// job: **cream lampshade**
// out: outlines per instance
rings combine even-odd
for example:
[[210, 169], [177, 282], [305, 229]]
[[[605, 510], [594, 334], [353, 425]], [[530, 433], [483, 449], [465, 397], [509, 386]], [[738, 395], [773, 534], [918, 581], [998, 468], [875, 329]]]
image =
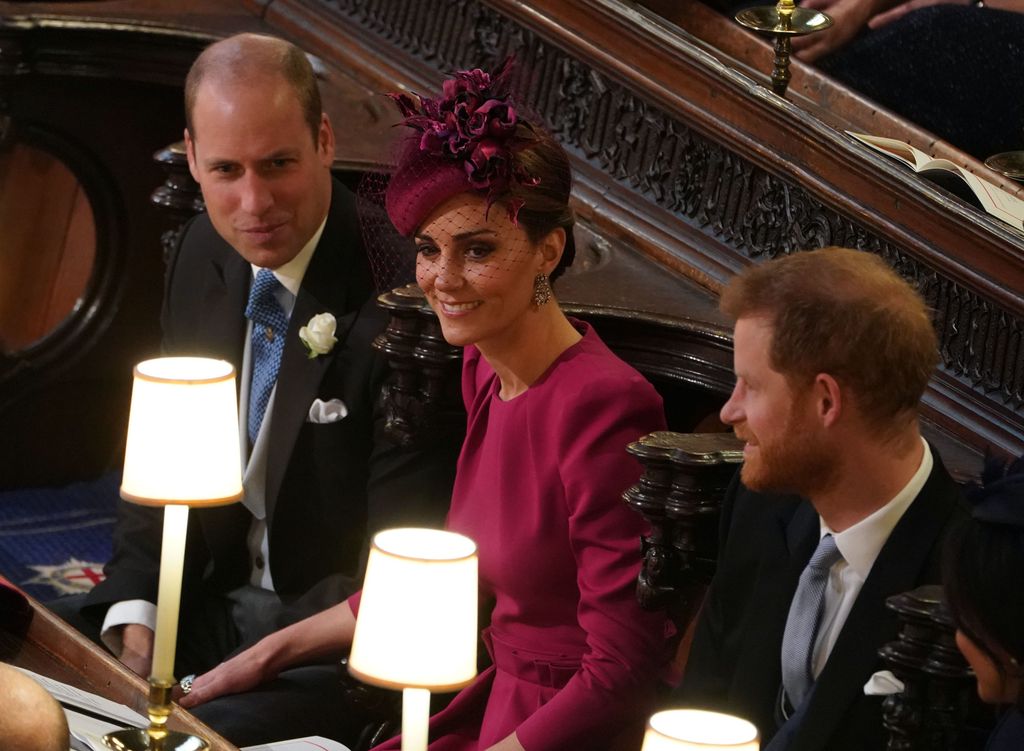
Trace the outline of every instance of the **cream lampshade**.
[[403, 689], [403, 751], [426, 748], [430, 690], [451, 691], [468, 684], [476, 674], [478, 563], [475, 542], [461, 535], [438, 530], [407, 528], [379, 532], [374, 538], [369, 556], [348, 669], [359, 680], [380, 686]]
[[760, 747], [758, 729], [750, 722], [733, 716], [707, 711], [688, 709], [660, 711], [650, 718], [641, 751], [757, 751]]
[[146, 360], [135, 367], [121, 493], [123, 499], [137, 504], [165, 507], [149, 708], [150, 726], [147, 730], [130, 729], [105, 736], [107, 747], [118, 750], [159, 748], [165, 751], [207, 748], [204, 740], [179, 733], [168, 733], [165, 726], [170, 710], [170, 691], [175, 682], [173, 673], [182, 579], [182, 571], [189, 507], [224, 505], [238, 501], [242, 495], [238, 418], [234, 368], [228, 362], [203, 358], [179, 357]]

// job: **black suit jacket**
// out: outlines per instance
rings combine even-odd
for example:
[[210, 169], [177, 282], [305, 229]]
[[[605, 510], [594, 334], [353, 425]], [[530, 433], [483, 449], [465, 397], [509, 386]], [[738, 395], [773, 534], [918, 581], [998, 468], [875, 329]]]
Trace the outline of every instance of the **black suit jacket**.
[[[448, 507], [459, 435], [438, 436], [423, 452], [398, 449], [383, 436], [379, 396], [387, 365], [370, 344], [387, 322], [377, 304], [351, 192], [335, 180], [327, 222], [303, 280], [291, 317], [277, 382], [267, 466], [266, 501], [271, 569], [275, 589], [288, 607], [282, 625], [344, 599], [361, 585], [361, 566], [369, 534], [383, 528], [410, 524], [440, 526]], [[192, 354], [226, 359], [241, 370], [247, 321], [244, 316], [252, 275], [251, 266], [220, 237], [205, 214], [187, 224], [176, 252], [169, 262], [162, 320], [165, 354]], [[225, 592], [246, 583], [252, 570], [245, 539], [253, 518], [244, 506], [238, 504], [190, 513], [183, 598], [210, 592]], [[107, 578], [93, 589], [87, 600], [85, 613], [99, 619], [110, 604], [132, 598], [155, 602], [162, 518], [159, 510], [122, 503], [115, 533], [114, 554], [105, 569]], [[337, 343], [330, 353], [309, 359], [297, 332], [314, 315], [325, 312], [337, 317]], [[334, 424], [312, 424], [306, 418], [314, 398], [343, 400], [349, 415]]]
[[[749, 719], [759, 727], [765, 745], [777, 729], [775, 712], [781, 684], [781, 645], [789, 607], [801, 573], [819, 541], [819, 517], [809, 502], [795, 496], [777, 496], [755, 493], [745, 488], [736, 476], [723, 504], [719, 564], [698, 622], [684, 677], [676, 697], [691, 705], [726, 711]], [[873, 673], [882, 668], [876, 650], [897, 636], [897, 620], [885, 606], [886, 597], [941, 580], [941, 543], [948, 527], [965, 515], [958, 490], [933, 447], [934, 467], [925, 485], [896, 526], [881, 551], [852, 608], [812, 694], [803, 721], [796, 730], [789, 748], [793, 751], [840, 751], [884, 748], [880, 697], [865, 697], [862, 688]]]

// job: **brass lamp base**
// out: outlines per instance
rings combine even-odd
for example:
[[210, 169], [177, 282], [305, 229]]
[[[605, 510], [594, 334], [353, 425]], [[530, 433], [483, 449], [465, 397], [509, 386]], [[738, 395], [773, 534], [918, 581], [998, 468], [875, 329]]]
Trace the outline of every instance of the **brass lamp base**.
[[791, 77], [789, 69], [792, 49], [791, 41], [792, 37], [821, 31], [830, 27], [834, 20], [823, 12], [794, 6], [792, 1], [781, 0], [777, 6], [761, 6], [745, 9], [736, 14], [735, 18], [737, 22], [746, 27], [761, 33], [770, 34], [775, 36], [773, 70], [771, 77], [773, 92], [780, 96], [784, 96]]
[[1010, 151], [996, 154], [987, 158], [984, 162], [985, 166], [994, 171], [999, 173], [1008, 178], [1020, 181], [1024, 181], [1024, 151]]
[[199, 737], [180, 732], [168, 731], [162, 740], [150, 735], [147, 729], [135, 728], [130, 728], [110, 733], [103, 738], [106, 746], [114, 751], [207, 751], [210, 747], [208, 742]]
[[207, 741], [199, 737], [184, 733], [167, 730], [166, 723], [171, 711], [171, 694], [173, 683], [156, 679], [151, 677], [149, 681], [148, 710], [150, 724], [149, 728], [128, 728], [104, 735], [103, 742], [110, 751], [206, 751], [211, 747]]

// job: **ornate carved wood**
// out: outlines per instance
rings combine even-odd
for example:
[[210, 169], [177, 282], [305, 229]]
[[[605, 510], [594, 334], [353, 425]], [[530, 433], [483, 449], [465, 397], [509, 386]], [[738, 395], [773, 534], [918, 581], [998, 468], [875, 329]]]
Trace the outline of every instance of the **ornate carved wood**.
[[974, 690], [973, 674], [957, 647], [954, 639], [955, 627], [944, 605], [941, 586], [929, 585], [888, 598], [887, 607], [896, 613], [900, 624], [898, 638], [880, 649], [879, 654], [886, 666], [906, 686], [902, 692], [886, 697], [883, 703], [883, 722], [889, 734], [887, 749], [891, 751], [953, 751], [972, 747], [961, 731], [967, 716], [968, 701]]
[[429, 307], [421, 290], [413, 284], [382, 294], [377, 302], [391, 314], [387, 328], [374, 342], [374, 346], [386, 356], [392, 371], [382, 397], [386, 407], [386, 431], [399, 445], [410, 445], [419, 441], [430, 440], [432, 431], [426, 428], [444, 419], [465, 419], [459, 390], [462, 350], [447, 344], [443, 337], [438, 320]]
[[[613, 0], [558, 0], [541, 4], [506, 0], [425, 0], [416, 4], [394, 0], [281, 0], [271, 5], [265, 19], [276, 28], [299, 37], [319, 53], [350, 64], [374, 57], [373, 70], [363, 71], [372, 82], [419, 88], [436, 85], [438, 72], [475, 65], [491, 65], [513, 51], [528, 72], [527, 99], [576, 156], [581, 213], [601, 232], [630, 234], [641, 251], [713, 289], [748, 261], [826, 244], [847, 245], [880, 254], [920, 286], [936, 313], [944, 364], [925, 401], [928, 413], [941, 427], [980, 447], [990, 443], [1011, 453], [1024, 450], [1024, 424], [1019, 413], [1024, 381], [1020, 354], [1024, 291], [1023, 236], [875, 155], [809, 113], [771, 94], [644, 10]], [[846, 96], [843, 87], [832, 86], [832, 97]]]
[[643, 565], [637, 584], [637, 599], [645, 609], [667, 609], [679, 626], [684, 629], [701, 603], [704, 591], [714, 573], [717, 554], [719, 509], [722, 497], [743, 456], [742, 443], [731, 434], [685, 434], [657, 431], [629, 445], [628, 449], [645, 468], [640, 481], [624, 493], [625, 502], [649, 521], [652, 528], [651, 534], [643, 538]]

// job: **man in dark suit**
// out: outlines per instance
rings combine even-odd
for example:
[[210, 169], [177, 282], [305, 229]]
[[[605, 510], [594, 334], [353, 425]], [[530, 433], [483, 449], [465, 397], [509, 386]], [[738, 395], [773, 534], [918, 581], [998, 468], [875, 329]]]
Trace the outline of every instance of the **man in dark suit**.
[[[190, 170], [202, 189], [207, 211], [188, 224], [169, 263], [163, 318], [165, 353], [219, 357], [236, 365], [240, 386], [240, 438], [245, 459], [243, 504], [191, 513], [176, 674], [204, 672], [240, 647], [340, 601], [358, 589], [368, 533], [393, 525], [441, 526], [449, 499], [458, 436], [438, 437], [424, 453], [401, 450], [383, 437], [378, 401], [386, 365], [370, 345], [385, 324], [361, 242], [353, 195], [330, 175], [335, 139], [306, 56], [291, 44], [267, 37], [240, 34], [212, 45], [196, 60], [186, 82], [186, 146]], [[84, 613], [103, 622], [103, 639], [121, 660], [145, 677], [150, 670], [162, 517], [152, 509], [122, 503], [107, 579], [90, 592]], [[287, 672], [258, 691], [205, 704], [196, 713], [239, 746], [316, 733], [350, 741], [356, 728], [342, 710], [336, 666], [314, 665]]]
[[747, 717], [759, 727], [766, 748], [804, 751], [884, 748], [880, 696], [865, 696], [864, 685], [879, 668], [877, 648], [896, 637], [896, 618], [884, 608], [887, 596], [940, 581], [939, 558], [944, 530], [961, 514], [958, 489], [919, 432], [917, 406], [937, 359], [936, 341], [926, 308], [919, 295], [875, 255], [845, 249], [831, 248], [798, 254], [749, 268], [733, 280], [721, 298], [721, 308], [735, 320], [735, 389], [720, 415], [745, 442], [744, 463], [723, 504], [718, 568], [702, 610], [677, 700]]

